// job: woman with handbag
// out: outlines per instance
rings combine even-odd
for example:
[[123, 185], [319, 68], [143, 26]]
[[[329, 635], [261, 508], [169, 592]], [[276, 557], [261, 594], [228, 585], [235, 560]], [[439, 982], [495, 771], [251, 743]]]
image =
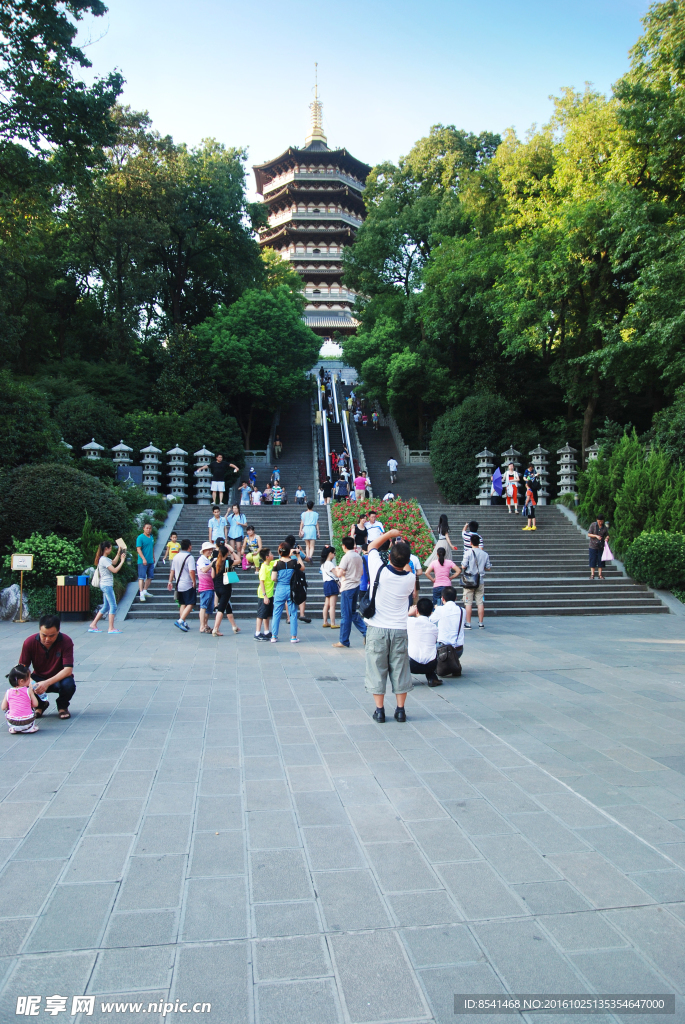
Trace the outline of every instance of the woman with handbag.
[[89, 627], [87, 632], [100, 632], [97, 626], [100, 619], [108, 611], [109, 625], [108, 633], [113, 634], [122, 632], [115, 628], [115, 618], [117, 607], [113, 586], [113, 574], [118, 573], [125, 563], [126, 548], [119, 548], [115, 558], [111, 560], [112, 543], [105, 541], [99, 544], [94, 561], [96, 572], [91, 580], [91, 584], [101, 589], [104, 600], [103, 606], [99, 609]]
[[212, 630], [212, 636], [224, 636], [220, 631], [220, 625], [225, 614], [228, 619], [235, 634], [239, 633], [240, 629], [236, 625], [230, 601], [232, 590], [232, 583], [228, 581], [229, 571], [229, 561], [231, 557], [231, 550], [219, 539], [217, 543], [217, 553], [213, 560], [214, 576], [214, 590], [216, 597], [216, 613], [214, 626]]
[[[335, 623], [335, 613], [337, 598], [339, 591], [339, 584], [335, 571], [336, 567], [335, 550], [332, 546], [324, 546], [321, 555], [321, 562], [320, 571], [323, 577], [324, 585], [323, 628], [340, 628]], [[325, 621], [328, 616], [329, 622]]]

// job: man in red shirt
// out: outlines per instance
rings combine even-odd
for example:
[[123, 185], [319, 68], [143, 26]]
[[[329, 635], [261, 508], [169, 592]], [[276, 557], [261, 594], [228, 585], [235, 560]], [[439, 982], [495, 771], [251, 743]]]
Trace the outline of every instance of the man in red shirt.
[[76, 688], [73, 676], [74, 657], [72, 639], [60, 631], [61, 621], [57, 614], [49, 614], [41, 617], [39, 623], [39, 632], [24, 641], [19, 662], [27, 667], [32, 666], [32, 677], [35, 682], [34, 691], [39, 698], [39, 706], [35, 711], [36, 717], [41, 717], [49, 706], [45, 693], [49, 692], [58, 694], [56, 702], [59, 718], [66, 719], [71, 717], [68, 708]]

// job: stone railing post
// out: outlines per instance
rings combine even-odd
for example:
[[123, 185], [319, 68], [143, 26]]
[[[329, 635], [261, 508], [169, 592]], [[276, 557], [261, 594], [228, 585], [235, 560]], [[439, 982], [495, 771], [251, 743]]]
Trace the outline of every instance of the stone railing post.
[[188, 452], [184, 450], [178, 444], [167, 452], [169, 460], [170, 493], [184, 502], [186, 501], [187, 479], [187, 460]]
[[214, 458], [214, 453], [203, 446], [200, 450], [194, 453], [195, 463], [195, 469], [194, 473], [196, 480], [195, 488], [196, 494], [196, 503], [199, 505], [207, 505], [211, 504], [211, 470], [200, 468], [208, 464], [209, 459]]

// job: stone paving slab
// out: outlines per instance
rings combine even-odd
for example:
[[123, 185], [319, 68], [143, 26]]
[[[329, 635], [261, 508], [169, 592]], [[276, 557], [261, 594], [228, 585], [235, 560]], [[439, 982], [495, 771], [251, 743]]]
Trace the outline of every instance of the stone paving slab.
[[[303, 628], [300, 646], [256, 644], [248, 631], [222, 638], [180, 633], [162, 621], [128, 622], [121, 637], [88, 635], [81, 623], [65, 626], [76, 642], [78, 689], [68, 724], [48, 713], [35, 736], [0, 735], [0, 1021], [15, 1019], [17, 995], [94, 995], [95, 1013], [70, 1020], [171, 1020], [162, 1003], [212, 1003], [210, 1021], [234, 1024], [412, 1024], [453, 1021], [454, 993], [646, 991], [677, 994], [676, 1021], [685, 1021], [685, 661], [680, 619], [670, 615], [569, 619], [499, 619], [467, 636], [463, 677], [432, 690], [418, 684], [407, 701], [408, 723], [374, 724], [363, 684], [363, 647], [334, 652], [316, 624]], [[1, 623], [0, 646], [9, 669], [29, 626]], [[113, 1007], [124, 1002], [141, 1005], [123, 1014]]]

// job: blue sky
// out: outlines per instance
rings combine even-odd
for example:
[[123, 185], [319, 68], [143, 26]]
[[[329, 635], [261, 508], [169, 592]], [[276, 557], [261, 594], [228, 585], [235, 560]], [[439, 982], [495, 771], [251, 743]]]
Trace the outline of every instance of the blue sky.
[[457, 0], [348, 0], [344, 3], [262, 0], [258, 3], [201, 0], [110, 0], [108, 15], [83, 25], [81, 39], [89, 38], [87, 52], [98, 75], [118, 67], [127, 79], [123, 100], [135, 108], [149, 110], [157, 130], [194, 146], [207, 135], [249, 150], [248, 165], [274, 157], [289, 145], [303, 145], [308, 123], [308, 106], [313, 94], [314, 60], [319, 62], [319, 84], [329, 145], [344, 146], [370, 165], [385, 159], [396, 160], [436, 122], [474, 131], [501, 131], [512, 125], [520, 135], [534, 122], [543, 123], [552, 111], [549, 96], [567, 85], [581, 89], [587, 80], [604, 92], [629, 66], [628, 51], [641, 32], [640, 18], [648, 8], [646, 0], [490, 0], [476, 4]]

